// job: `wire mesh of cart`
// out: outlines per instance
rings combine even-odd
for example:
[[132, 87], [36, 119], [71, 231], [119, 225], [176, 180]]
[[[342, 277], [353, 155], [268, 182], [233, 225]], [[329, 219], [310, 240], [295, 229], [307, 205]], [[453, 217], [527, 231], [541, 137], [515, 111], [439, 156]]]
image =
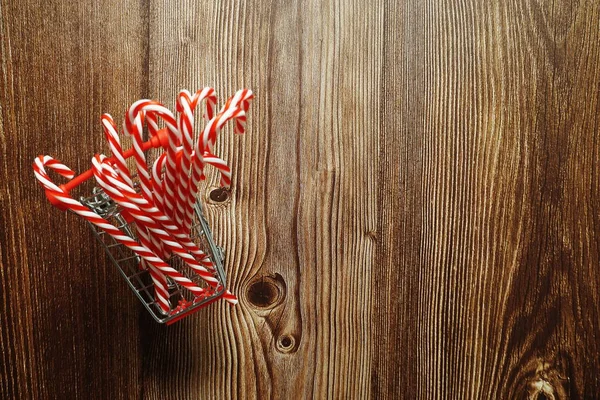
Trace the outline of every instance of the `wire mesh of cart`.
[[[94, 225], [87, 222], [94, 235], [104, 248], [108, 257], [126, 281], [129, 286], [155, 320], [160, 323], [170, 324], [216, 301], [224, 294], [226, 285], [226, 277], [223, 266], [224, 260], [224, 254], [222, 248], [216, 245], [207, 221], [204, 215], [201, 203], [197, 201], [194, 206], [195, 215], [190, 232], [190, 237], [197, 246], [207, 254], [214, 266], [213, 274], [218, 281], [217, 287], [211, 287], [179, 258], [175, 256], [169, 260], [169, 264], [204, 290], [203, 295], [194, 294], [171, 279], [168, 279], [169, 302], [172, 308], [167, 314], [163, 311], [157, 302], [154, 295], [154, 285], [148, 270], [143, 268], [140, 257], [127, 247], [119, 243], [112, 237]], [[81, 202], [92, 210], [110, 222], [133, 239], [137, 240], [136, 224], [101, 188], [95, 187], [91, 196], [79, 198]]]

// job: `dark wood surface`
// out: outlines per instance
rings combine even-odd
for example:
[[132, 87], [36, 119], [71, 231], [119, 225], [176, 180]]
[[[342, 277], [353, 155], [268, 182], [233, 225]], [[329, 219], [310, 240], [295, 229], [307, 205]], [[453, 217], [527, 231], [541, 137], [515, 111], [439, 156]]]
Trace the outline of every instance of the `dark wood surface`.
[[[22, 0], [0, 2], [0, 72], [0, 398], [196, 399], [201, 398], [502, 398], [599, 398], [600, 389], [600, 195], [600, 5], [593, 1], [451, 2], [183, 1], [87, 2]], [[105, 111], [119, 118], [132, 101], [150, 96], [173, 108], [175, 94], [182, 88], [193, 90], [213, 85], [222, 98], [245, 86], [256, 91], [245, 136], [223, 135], [216, 149], [234, 168], [233, 195], [223, 204], [207, 200], [218, 179], [212, 174], [200, 190], [217, 240], [225, 246], [229, 283], [241, 300], [235, 308], [219, 303], [168, 328], [154, 323], [107, 260], [82, 220], [50, 207], [33, 176], [31, 162], [37, 154], [51, 154], [78, 171], [86, 170], [94, 152], [108, 152], [98, 118]]]

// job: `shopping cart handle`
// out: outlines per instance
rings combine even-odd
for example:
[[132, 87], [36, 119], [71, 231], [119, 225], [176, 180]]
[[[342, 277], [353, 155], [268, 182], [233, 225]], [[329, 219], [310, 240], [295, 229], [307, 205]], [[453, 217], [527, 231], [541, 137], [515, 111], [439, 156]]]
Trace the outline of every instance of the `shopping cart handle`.
[[[147, 141], [142, 144], [142, 150], [146, 151], [151, 148], [163, 147], [165, 149], [169, 147], [169, 137], [167, 128], [164, 128], [157, 131], [157, 134]], [[67, 194], [74, 188], [93, 177], [93, 170], [92, 168], [75, 177], [65, 184], [58, 186]], [[57, 199], [50, 189], [46, 189], [45, 192], [47, 198], [52, 205], [63, 211], [67, 209], [64, 203]], [[136, 149], [132, 148], [123, 153], [123, 157], [126, 159], [134, 155]], [[112, 157], [105, 160], [105, 162], [112, 163], [116, 161], [116, 157]]]

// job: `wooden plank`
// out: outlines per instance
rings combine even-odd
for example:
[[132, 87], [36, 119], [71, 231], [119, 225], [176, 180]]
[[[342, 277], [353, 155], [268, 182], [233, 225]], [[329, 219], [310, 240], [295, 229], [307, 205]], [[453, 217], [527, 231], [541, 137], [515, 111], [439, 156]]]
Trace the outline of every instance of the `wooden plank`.
[[375, 285], [383, 289], [375, 293], [376, 314], [373, 344], [374, 398], [416, 397], [425, 398], [593, 398], [600, 392], [598, 339], [599, 289], [598, 159], [599, 57], [599, 4], [592, 2], [562, 3], [526, 2], [503, 3], [440, 2], [410, 2], [386, 4], [382, 95], [383, 99], [378, 230], [383, 240], [377, 250]]
[[[149, 327], [148, 336], [152, 373], [144, 375], [144, 387], [157, 398], [169, 393], [175, 398], [193, 396], [201, 398], [283, 398], [366, 397], [370, 390], [370, 365], [371, 271], [375, 246], [377, 163], [382, 12], [381, 6], [365, 8], [361, 3], [277, 2], [187, 2], [182, 5], [183, 12], [169, 12], [169, 2], [154, 1], [151, 8], [150, 43], [150, 94], [171, 104], [179, 88], [195, 89], [212, 84], [223, 99], [241, 87], [252, 88], [258, 96], [249, 113], [248, 134], [236, 138], [227, 130], [218, 141], [217, 152], [230, 162], [235, 176], [232, 197], [224, 204], [209, 204], [207, 210], [218, 241], [226, 246], [228, 279], [241, 301], [235, 309], [222, 304], [168, 329]], [[218, 182], [212, 174], [201, 192], [205, 199]]]
[[[516, 398], [595, 398], [600, 390], [599, 287], [600, 222], [597, 207], [600, 187], [598, 114], [600, 95], [600, 6], [589, 0], [570, 4], [469, 2], [321, 2], [179, 2], [176, 8], [167, 1], [83, 4], [55, 0], [0, 3], [0, 150], [0, 398]], [[49, 207], [29, 168], [33, 157], [43, 151], [82, 171], [95, 151], [107, 151], [97, 119], [107, 110], [117, 117], [137, 98], [152, 97], [172, 107], [179, 88], [195, 89], [213, 84], [222, 98], [245, 86], [258, 94], [250, 110], [247, 135], [234, 137], [227, 128], [215, 149], [234, 169], [233, 192], [224, 203], [207, 200], [218, 181], [213, 173], [200, 189], [218, 242], [226, 247], [228, 279], [241, 301], [235, 308], [219, 303], [169, 327], [156, 325], [128, 290], [80, 220]]]
[[93, 4], [67, 1], [3, 1], [0, 6], [0, 28], [2, 61], [0, 79], [0, 143], [1, 149], [0, 188], [0, 242], [0, 398], [134, 398], [139, 392], [140, 355], [137, 317], [140, 307], [112, 266], [105, 262], [105, 257], [81, 219], [62, 213], [49, 205], [33, 176], [31, 165], [35, 156], [41, 153], [51, 154], [78, 171], [89, 168], [91, 156], [98, 151], [107, 151], [99, 119], [103, 111], [119, 115], [130, 102], [142, 96], [146, 89], [145, 63], [146, 29], [145, 7], [138, 2], [101, 1]]

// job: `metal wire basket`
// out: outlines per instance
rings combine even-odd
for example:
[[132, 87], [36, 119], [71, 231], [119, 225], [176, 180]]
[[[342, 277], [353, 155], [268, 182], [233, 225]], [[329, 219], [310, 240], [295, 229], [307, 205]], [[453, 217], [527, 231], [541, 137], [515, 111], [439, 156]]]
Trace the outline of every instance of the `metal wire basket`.
[[[171, 306], [171, 312], [165, 313], [154, 299], [154, 285], [148, 270], [141, 268], [140, 257], [127, 247], [117, 242], [114, 238], [88, 222], [90, 228], [105, 250], [109, 258], [116, 267], [145, 307], [157, 322], [171, 324], [197, 310], [208, 305], [217, 300], [225, 293], [226, 277], [223, 266], [224, 260], [224, 254], [222, 249], [214, 243], [211, 230], [204, 216], [201, 203], [197, 201], [194, 205], [195, 215], [190, 233], [190, 237], [198, 247], [206, 253], [214, 265], [214, 274], [219, 282], [216, 289], [210, 287], [178, 257], [173, 257], [169, 262], [171, 266], [193, 281], [197, 285], [206, 290], [206, 296], [196, 296], [188, 290], [172, 280], [168, 279], [169, 302]], [[129, 222], [122, 212], [121, 208], [100, 188], [95, 187], [92, 196], [79, 199], [82, 203], [120, 229], [130, 237], [137, 240], [136, 227], [135, 221]]]

